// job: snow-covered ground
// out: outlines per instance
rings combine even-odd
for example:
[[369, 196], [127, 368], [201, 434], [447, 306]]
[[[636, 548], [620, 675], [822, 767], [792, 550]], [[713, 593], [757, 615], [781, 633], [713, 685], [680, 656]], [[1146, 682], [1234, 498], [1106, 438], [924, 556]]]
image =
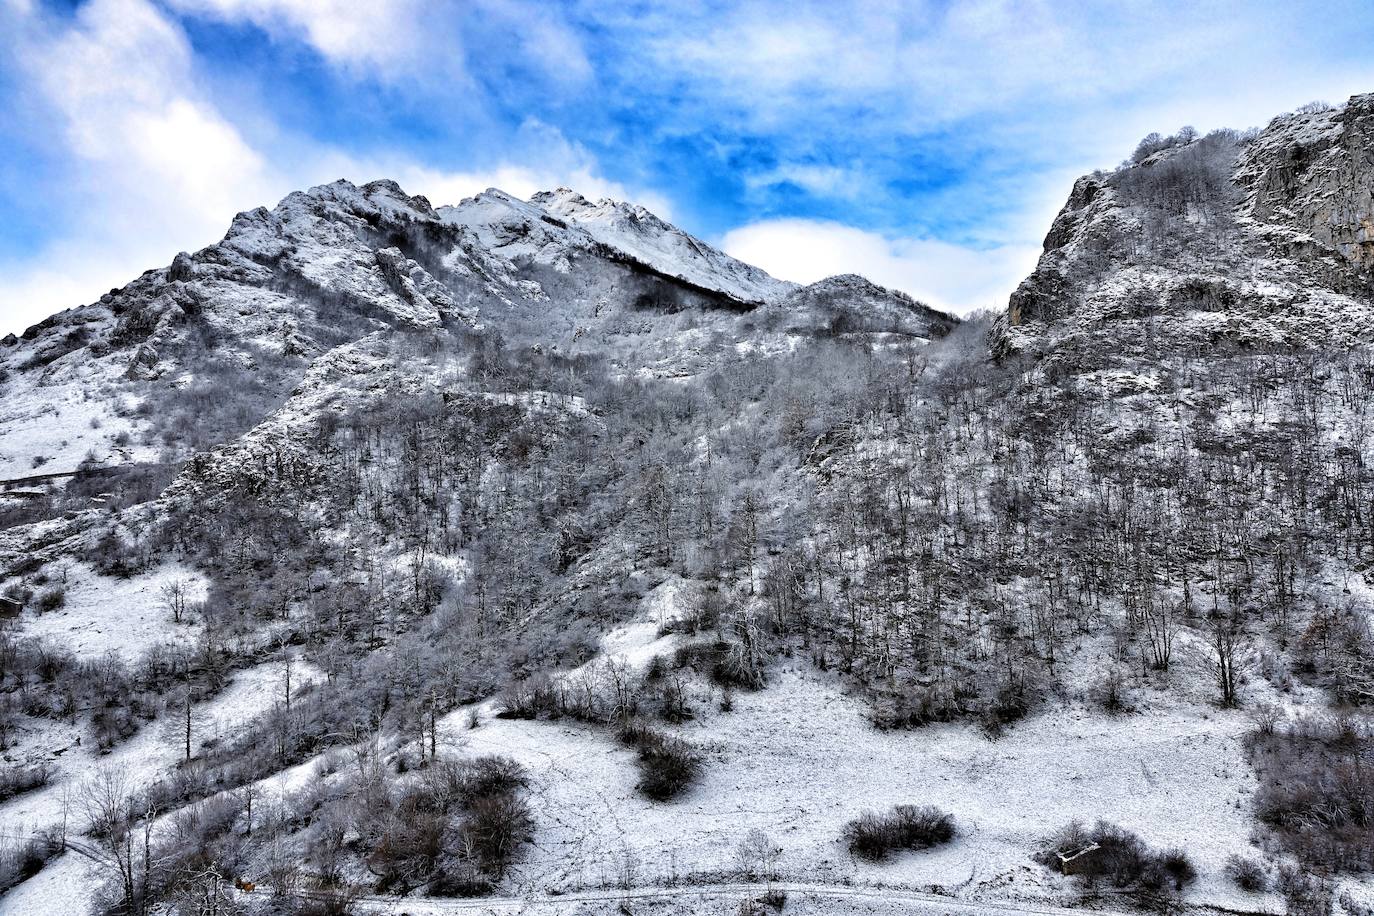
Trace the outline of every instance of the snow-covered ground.
[[680, 578], [673, 576], [654, 587], [642, 599], [639, 613], [631, 620], [613, 629], [601, 638], [601, 656], [605, 659], [624, 662], [637, 670], [641, 669], [656, 656], [670, 654], [678, 638], [672, 635], [658, 636], [663, 627], [679, 618], [687, 586]]
[[67, 565], [65, 589], [66, 599], [63, 607], [40, 614], [33, 608], [26, 609], [20, 621], [19, 636], [47, 638], [83, 658], [96, 658], [113, 651], [127, 662], [132, 662], [153, 646], [161, 643], [193, 641], [200, 628], [189, 621], [180, 626], [175, 625], [162, 592], [163, 587], [174, 581], [186, 583], [185, 598], [192, 605], [205, 599], [207, 583], [203, 574], [181, 564], [167, 563], [141, 575], [126, 580], [98, 575], [87, 564], [72, 562]]
[[[0, 427], [5, 433], [0, 439], [0, 479], [22, 478], [30, 475], [73, 471], [90, 454], [103, 464], [154, 459], [153, 450], [134, 444], [136, 430], [131, 421], [115, 412], [122, 400], [128, 408], [135, 402], [131, 395], [101, 395], [100, 390], [110, 387], [117, 375], [113, 366], [94, 360], [77, 361], [84, 353], [58, 361], [45, 373], [14, 373], [0, 388]], [[115, 441], [124, 433], [131, 444], [121, 445]]]
[[[69, 823], [78, 832], [83, 825], [79, 792], [84, 781], [102, 769], [115, 769], [123, 774], [130, 786], [147, 786], [173, 771], [183, 756], [179, 721], [164, 719], [144, 726], [140, 731], [102, 756], [91, 742], [75, 744], [82, 728], [64, 723], [50, 723], [40, 737], [47, 745], [47, 758], [54, 771], [49, 785], [0, 803], [0, 833], [17, 828], [36, 830], [62, 823], [65, 805]], [[271, 661], [237, 672], [226, 688], [193, 710], [193, 752], [208, 742], [226, 739], [283, 698], [283, 662]], [[320, 672], [296, 659], [292, 669], [292, 691], [319, 680]]]
[[[782, 666], [764, 691], [735, 693], [732, 712], [719, 712], [719, 694], [699, 686], [693, 705], [697, 718], [677, 732], [703, 749], [706, 764], [700, 784], [674, 803], [656, 803], [639, 796], [633, 751], [621, 745], [607, 729], [575, 723], [497, 719], [492, 701], [478, 708], [479, 728], [468, 728], [469, 710], [459, 710], [442, 723], [448, 744], [466, 754], [505, 754], [530, 768], [538, 829], [535, 844], [510, 880], [511, 893], [526, 894], [632, 884], [659, 885], [685, 879], [736, 880], [735, 850], [748, 831], [760, 828], [783, 848], [783, 879], [927, 889], [934, 886], [964, 898], [1060, 901], [1073, 895], [1072, 884], [1038, 867], [1030, 858], [1045, 837], [1072, 820], [1105, 819], [1137, 832], [1152, 846], [1185, 848], [1201, 874], [1188, 896], [1198, 902], [1251, 908], [1264, 901], [1237, 893], [1221, 873], [1228, 855], [1249, 852], [1253, 824], [1249, 797], [1256, 785], [1240, 740], [1251, 724], [1242, 712], [1221, 712], [1208, 705], [1204, 683], [1182, 662], [1172, 688], [1137, 697], [1141, 711], [1112, 717], [1078, 700], [1055, 703], [994, 742], [973, 725], [949, 725], [910, 731], [881, 731], [870, 725], [865, 704], [834, 678], [801, 663]], [[898, 856], [881, 865], [857, 862], [839, 840], [844, 823], [866, 810], [882, 810], [896, 804], [933, 804], [954, 814], [960, 827], [957, 841], [939, 850]], [[681, 583], [671, 578], [648, 593], [636, 618], [603, 636], [601, 657], [584, 668], [615, 659], [641, 670], [655, 655], [670, 655], [678, 637], [657, 635], [688, 599]]]
[[36, 875], [0, 896], [0, 916], [78, 916], [96, 911], [97, 898], [108, 875], [101, 865], [73, 851], [67, 851], [52, 860]]
[[[1187, 706], [1112, 718], [1071, 704], [1036, 716], [994, 743], [969, 726], [946, 726], [914, 731], [879, 732], [867, 720], [864, 707], [830, 678], [805, 669], [785, 668], [763, 692], [736, 694], [732, 713], [721, 713], [699, 701], [700, 717], [681, 733], [707, 751], [707, 764], [700, 784], [673, 804], [653, 803], [637, 795], [633, 754], [604, 731], [576, 724], [486, 719], [477, 730], [467, 730], [460, 715], [448, 720], [449, 734], [469, 752], [508, 754], [532, 769], [539, 831], [534, 848], [513, 881], [519, 891], [593, 887], [621, 881], [627, 868], [644, 883], [663, 883], [693, 874], [728, 878], [735, 873], [734, 850], [750, 829], [761, 829], [783, 847], [783, 876], [817, 881], [946, 888], [972, 897], [1060, 897], [1065, 887], [1029, 860], [1043, 838], [1072, 819], [1108, 819], [1140, 833], [1151, 845], [1183, 847], [1203, 875], [1191, 896], [1211, 902], [1234, 902], [1220, 872], [1228, 854], [1246, 852], [1253, 824], [1247, 799], [1255, 784], [1238, 739], [1249, 723], [1239, 714], [1209, 715]], [[858, 864], [838, 840], [844, 823], [862, 812], [904, 803], [933, 804], [955, 814], [960, 837], [944, 849], [896, 857], [883, 865]]]

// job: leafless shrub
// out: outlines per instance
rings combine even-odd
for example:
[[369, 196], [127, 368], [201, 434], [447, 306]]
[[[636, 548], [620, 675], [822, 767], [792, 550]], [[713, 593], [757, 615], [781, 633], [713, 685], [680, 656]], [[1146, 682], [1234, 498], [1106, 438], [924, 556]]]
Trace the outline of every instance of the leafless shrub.
[[47, 862], [62, 850], [61, 838], [48, 834], [38, 834], [26, 837], [15, 834], [0, 835], [0, 894], [40, 872]]
[[47, 785], [50, 779], [51, 771], [45, 763], [32, 766], [16, 766], [0, 772], [0, 802], [21, 794]]
[[1236, 886], [1248, 892], [1257, 893], [1266, 891], [1269, 886], [1269, 873], [1262, 863], [1254, 859], [1233, 855], [1228, 858], [1225, 868], [1226, 874]]
[[620, 730], [621, 741], [635, 748], [641, 777], [638, 788], [647, 797], [657, 801], [666, 801], [678, 796], [695, 782], [701, 772], [701, 761], [698, 752], [689, 743], [667, 735], [637, 720], [626, 723]]
[[1374, 785], [1367, 760], [1374, 747], [1374, 738], [1351, 717], [1301, 719], [1271, 733], [1256, 732], [1249, 741], [1250, 753], [1261, 783], [1254, 799], [1257, 817], [1274, 832], [1283, 847], [1303, 861], [1334, 869], [1362, 871], [1374, 867]]
[[956, 835], [953, 816], [932, 806], [898, 805], [885, 815], [869, 811], [845, 825], [843, 837], [852, 855], [879, 862], [895, 851], [926, 849], [949, 842]]
[[66, 602], [66, 589], [60, 584], [43, 590], [37, 597], [35, 604], [40, 613], [46, 613], [63, 607]]
[[1196, 878], [1197, 871], [1183, 849], [1173, 849], [1160, 852], [1152, 850], [1134, 833], [1111, 823], [1099, 820], [1091, 829], [1075, 821], [1059, 831], [1036, 856], [1037, 861], [1063, 873], [1074, 875], [1089, 883], [1104, 881], [1112, 885], [1147, 897], [1178, 891]]

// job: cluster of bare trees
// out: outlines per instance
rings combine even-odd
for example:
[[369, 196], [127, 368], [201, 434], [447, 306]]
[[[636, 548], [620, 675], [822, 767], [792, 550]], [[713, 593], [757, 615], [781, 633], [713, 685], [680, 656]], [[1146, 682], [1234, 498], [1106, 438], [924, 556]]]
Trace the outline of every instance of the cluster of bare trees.
[[[283, 623], [339, 689], [360, 690], [366, 710], [341, 733], [384, 719], [417, 736], [450, 704], [485, 688], [460, 660], [473, 658], [519, 679], [563, 660], [581, 661], [603, 625], [632, 611], [638, 594], [626, 571], [665, 569], [711, 586], [722, 598], [710, 625], [754, 667], [792, 639], [873, 689], [880, 720], [893, 725], [980, 714], [994, 730], [1026, 710], [1060, 663], [1067, 642], [1102, 631], [1114, 634], [1119, 663], [1147, 674], [1176, 664], [1180, 643], [1211, 654], [1220, 700], [1232, 703], [1254, 639], [1272, 635], [1330, 677], [1364, 691], [1363, 655], [1342, 656], [1339, 614], [1309, 633], [1309, 613], [1327, 613], [1313, 584], [1322, 547], [1348, 565], [1368, 554], [1370, 480], [1358, 457], [1367, 451], [1368, 360], [1361, 356], [1269, 355], [1163, 361], [1167, 383], [1199, 392], [1189, 411], [1129, 411], [1076, 385], [1072, 373], [1025, 385], [1015, 367], [990, 363], [976, 321], [918, 358], [894, 361], [841, 341], [820, 341], [793, 354], [747, 360], [723, 357], [717, 370], [688, 381], [613, 380], [595, 360], [535, 360], [483, 351], [484, 390], [441, 390], [322, 417], [307, 462], [327, 468], [310, 488], [280, 480], [175, 521], [161, 537], [204, 558], [217, 582], [203, 615], [224, 644], [269, 622]], [[369, 664], [438, 632], [446, 656], [402, 665]], [[319, 532], [344, 524], [357, 539], [344, 549], [325, 543]], [[1338, 416], [1353, 438], [1337, 445], [1321, 434]], [[375, 561], [383, 550], [402, 555], [400, 569]]]
[[[1128, 403], [1079, 382], [1080, 373], [1112, 361], [1086, 340], [1039, 366], [992, 363], [977, 319], [923, 351], [877, 352], [860, 341], [818, 338], [789, 352], [743, 357], [723, 345], [710, 371], [683, 380], [617, 375], [599, 358], [513, 353], [487, 343], [461, 382], [440, 373], [404, 398], [359, 396], [346, 410], [326, 410], [303, 441], [281, 443], [222, 478], [208, 457], [189, 469], [207, 488], [156, 526], [96, 542], [115, 562], [177, 552], [201, 567], [214, 583], [204, 606], [192, 608], [180, 583], [163, 594], [169, 616], [202, 624], [200, 646], [158, 668], [161, 685], [178, 684], [174, 734], [185, 765], [146, 796], [159, 811], [251, 785], [286, 766], [382, 732], [406, 742], [414, 765], [438, 766], [442, 716], [462, 703], [539, 684], [541, 672], [587, 661], [602, 631], [636, 611], [647, 589], [671, 574], [689, 582], [696, 598], [670, 625], [692, 635], [662, 681], [636, 696], [670, 723], [691, 714], [683, 679], [701, 675], [730, 690], [761, 687], [776, 654], [799, 651], [861, 686], [884, 728], [971, 717], [996, 736], [1058, 686], [1073, 646], [1107, 646], [1102, 692], [1120, 700], [1126, 677], [1159, 680], [1186, 663], [1212, 679], [1219, 704], [1240, 704], [1263, 655], [1282, 657], [1284, 671], [1330, 687], [1344, 702], [1367, 703], [1374, 681], [1367, 618], [1355, 599], [1323, 585], [1374, 560], [1374, 478], [1367, 465], [1374, 369], [1367, 354], [1217, 354], [1204, 358], [1159, 350], [1159, 395]], [[285, 681], [299, 657], [324, 671], [324, 683], [304, 694], [285, 684], [281, 701], [239, 738], [217, 747], [195, 748], [192, 692], [214, 690], [232, 665], [267, 655], [282, 660]], [[50, 695], [70, 661], [43, 660], [0, 642], [0, 675], [17, 689]], [[678, 776], [694, 765], [665, 732], [634, 745]], [[396, 338], [397, 357], [443, 360], [443, 347]]]

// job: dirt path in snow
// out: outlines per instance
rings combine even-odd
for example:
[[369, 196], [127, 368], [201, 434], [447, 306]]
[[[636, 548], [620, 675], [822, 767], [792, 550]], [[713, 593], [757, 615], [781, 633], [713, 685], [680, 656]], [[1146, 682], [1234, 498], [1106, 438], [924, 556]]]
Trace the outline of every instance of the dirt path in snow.
[[[1030, 916], [1135, 916], [1140, 910], [1115, 910], [1084, 907], [1061, 907], [1050, 904], [1013, 901], [968, 900], [909, 889], [783, 881], [771, 884], [733, 883], [600, 890], [525, 896], [452, 899], [366, 896], [354, 900], [355, 912], [420, 916], [449, 913], [556, 912], [582, 904], [642, 902], [737, 902], [760, 897], [770, 890], [783, 891], [792, 902], [847, 901], [902, 905], [898, 912], [929, 916], [936, 914], [982, 914], [992, 916], [1013, 912]], [[1220, 913], [1248, 916], [1244, 911], [1224, 910], [1209, 906], [1183, 905], [1171, 912], [1199, 914]], [[271, 892], [259, 885], [257, 893]], [[300, 897], [315, 898], [309, 894], [296, 894]]]

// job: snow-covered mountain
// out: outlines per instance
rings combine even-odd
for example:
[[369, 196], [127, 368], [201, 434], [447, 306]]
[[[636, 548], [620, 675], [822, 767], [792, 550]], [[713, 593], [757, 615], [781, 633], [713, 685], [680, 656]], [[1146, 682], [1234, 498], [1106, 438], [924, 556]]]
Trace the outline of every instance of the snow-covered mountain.
[[[440, 334], [441, 346], [471, 358], [490, 341], [574, 358], [608, 359], [616, 371], [632, 376], [682, 378], [697, 375], [742, 352], [782, 352], [803, 340], [843, 333], [898, 333], [908, 339], [940, 338], [955, 325], [954, 319], [855, 277], [835, 278], [802, 289], [732, 258], [637, 207], [605, 199], [595, 205], [566, 188], [521, 201], [495, 188], [441, 209], [386, 180], [358, 186], [340, 181], [289, 195], [276, 206], [240, 213], [220, 242], [145, 274], [89, 305], [62, 312], [0, 343], [0, 478], [15, 479], [118, 466], [171, 468], [216, 446], [292, 440], [281, 424], [299, 431], [331, 397], [330, 387], [374, 389], [390, 374], [388, 335]], [[27, 541], [11, 531], [8, 557], [28, 555]]]
[[1262, 131], [1148, 137], [1120, 169], [1082, 177], [1047, 235], [1043, 257], [998, 319], [959, 320], [854, 275], [792, 285], [727, 256], [640, 208], [559, 189], [522, 201], [496, 189], [439, 209], [388, 181], [321, 185], [237, 217], [223, 240], [0, 343], [0, 822], [1, 912], [101, 913], [100, 887], [126, 911], [239, 913], [470, 907], [424, 899], [501, 894], [494, 905], [609, 914], [661, 898], [680, 911], [847, 912], [843, 906], [1053, 912], [1102, 901], [1184, 912], [1359, 912], [1374, 897], [1369, 767], [1374, 748], [1374, 373], [1370, 342], [1374, 95], [1281, 116]]
[[[151, 396], [137, 382], [189, 391], [215, 373], [250, 376], [232, 428], [203, 431], [191, 448], [241, 433], [291, 390], [313, 359], [378, 330], [496, 334], [510, 341], [575, 353], [619, 354], [625, 370], [679, 374], [701, 370], [699, 337], [710, 332], [751, 340], [762, 332], [735, 319], [764, 305], [787, 306], [789, 328], [811, 333], [834, 322], [796, 313], [849, 309], [852, 329], [946, 332], [952, 322], [927, 309], [899, 294], [840, 291], [819, 304], [816, 297], [701, 242], [643, 209], [607, 199], [594, 204], [565, 188], [522, 201], [495, 189], [439, 210], [387, 180], [358, 187], [343, 180], [287, 196], [275, 207], [238, 214], [221, 242], [144, 275], [95, 302], [54, 316], [0, 344], [0, 387], [7, 444], [0, 451], [0, 475], [13, 477], [72, 470], [89, 455], [106, 464], [136, 455], [123, 444], [138, 406]], [[106, 431], [67, 432], [96, 422]], [[692, 328], [671, 315], [690, 312]]]

